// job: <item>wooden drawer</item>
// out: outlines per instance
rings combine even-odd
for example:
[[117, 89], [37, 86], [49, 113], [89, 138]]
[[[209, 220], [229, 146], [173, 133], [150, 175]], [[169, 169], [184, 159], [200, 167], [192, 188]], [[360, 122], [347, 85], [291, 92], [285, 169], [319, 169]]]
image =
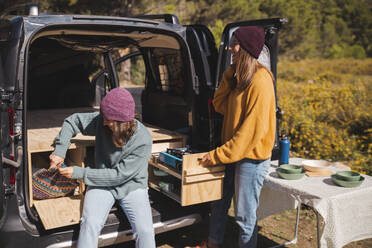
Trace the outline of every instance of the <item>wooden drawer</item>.
[[171, 198], [175, 200], [184, 206], [207, 202], [221, 199], [223, 190], [223, 182], [225, 166], [221, 165], [209, 166], [201, 166], [197, 158], [201, 158], [206, 153], [194, 153], [196, 154], [184, 155], [182, 161], [182, 171], [177, 171], [159, 162], [157, 155], [153, 155], [152, 159], [149, 163], [149, 183], [150, 187], [161, 192]]

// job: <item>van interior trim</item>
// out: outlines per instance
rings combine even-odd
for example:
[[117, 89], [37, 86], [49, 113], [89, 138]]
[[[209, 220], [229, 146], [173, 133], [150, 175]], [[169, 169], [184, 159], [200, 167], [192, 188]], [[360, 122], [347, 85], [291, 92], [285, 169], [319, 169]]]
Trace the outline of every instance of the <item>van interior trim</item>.
[[34, 36], [33, 41], [41, 37], [50, 36], [54, 36], [58, 35], [62, 36], [67, 35], [81, 35], [102, 36], [121, 37], [125, 37], [130, 38], [138, 42], [139, 47], [149, 47], [168, 48], [180, 50], [180, 45], [174, 37], [166, 35], [153, 33], [149, 32], [139, 32], [137, 31], [129, 33], [108, 32], [92, 31], [81, 30], [59, 29], [56, 30], [52, 30], [40, 32], [40, 33]]

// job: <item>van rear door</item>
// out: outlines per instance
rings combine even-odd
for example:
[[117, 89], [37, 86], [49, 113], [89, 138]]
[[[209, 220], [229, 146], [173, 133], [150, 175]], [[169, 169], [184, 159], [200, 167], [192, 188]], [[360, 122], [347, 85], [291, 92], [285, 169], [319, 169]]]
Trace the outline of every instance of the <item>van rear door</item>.
[[207, 27], [202, 25], [188, 25], [187, 28], [186, 37], [195, 70], [196, 76], [195, 85], [193, 85], [194, 93], [192, 111], [192, 119], [193, 125], [192, 132], [192, 147], [202, 151], [206, 151], [214, 148], [213, 143], [212, 130], [213, 126], [211, 124], [211, 100], [213, 95], [215, 80], [215, 71], [217, 64], [218, 55], [213, 35]]
[[9, 129], [7, 99], [7, 95], [5, 91], [5, 79], [6, 79], [3, 61], [3, 55], [2, 51], [6, 46], [10, 38], [10, 24], [8, 20], [0, 20], [0, 68], [0, 230], [5, 222], [6, 217], [7, 201], [5, 193], [5, 182], [9, 181], [9, 177], [5, 170], [6, 170], [3, 160], [4, 151], [8, 145], [9, 141]]

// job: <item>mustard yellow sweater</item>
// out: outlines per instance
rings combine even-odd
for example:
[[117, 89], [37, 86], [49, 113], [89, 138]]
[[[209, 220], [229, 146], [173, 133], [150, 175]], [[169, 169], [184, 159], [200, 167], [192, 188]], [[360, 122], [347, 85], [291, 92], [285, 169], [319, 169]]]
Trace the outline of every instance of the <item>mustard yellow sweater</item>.
[[266, 68], [259, 69], [254, 75], [250, 85], [242, 91], [237, 89], [231, 90], [229, 85], [233, 79], [234, 69], [230, 66], [224, 73], [220, 84], [214, 95], [213, 104], [216, 111], [224, 115], [222, 131], [222, 145], [214, 150], [209, 152], [212, 159], [213, 164], [223, 163], [224, 164], [236, 162], [246, 158], [258, 160], [262, 160], [270, 158], [275, 139], [276, 122], [275, 105], [275, 95], [274, 91], [273, 80]]

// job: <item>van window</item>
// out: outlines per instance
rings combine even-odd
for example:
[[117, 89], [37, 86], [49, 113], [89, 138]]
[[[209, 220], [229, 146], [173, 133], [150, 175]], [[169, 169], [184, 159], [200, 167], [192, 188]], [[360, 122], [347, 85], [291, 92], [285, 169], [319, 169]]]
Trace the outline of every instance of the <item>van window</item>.
[[154, 63], [157, 68], [157, 72], [159, 76], [158, 86], [157, 88], [163, 92], [168, 92], [173, 95], [184, 95], [184, 87], [185, 83], [184, 80], [181, 55], [179, 50], [171, 49], [158, 48], [154, 49], [153, 58]]
[[28, 93], [27, 99], [28, 109], [41, 109], [64, 108], [87, 107], [91, 107], [93, 103], [95, 92], [91, 81], [97, 71], [102, 68], [102, 54], [86, 51], [79, 51], [63, 46], [56, 40], [44, 37], [38, 39], [31, 44], [28, 71], [28, 80], [27, 85]]
[[[138, 53], [138, 49], [130, 47], [123, 49], [119, 49], [113, 52], [116, 66], [116, 70], [118, 74], [119, 82], [119, 87], [143, 86], [145, 85], [146, 77], [146, 69], [142, 54]], [[120, 57], [119, 59], [115, 59], [118, 54]]]

